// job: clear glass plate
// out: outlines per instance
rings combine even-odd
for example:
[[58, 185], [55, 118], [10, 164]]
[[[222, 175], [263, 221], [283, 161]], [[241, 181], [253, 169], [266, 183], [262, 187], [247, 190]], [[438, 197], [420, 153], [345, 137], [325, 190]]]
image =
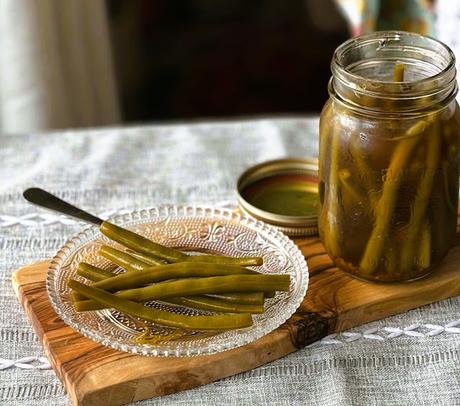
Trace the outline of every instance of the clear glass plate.
[[[193, 253], [217, 253], [230, 256], [262, 256], [265, 263], [260, 267], [254, 268], [263, 273], [290, 274], [291, 280], [289, 292], [278, 292], [275, 297], [266, 300], [264, 313], [253, 316], [253, 323], [251, 327], [227, 331], [209, 332], [184, 330], [162, 326], [111, 310], [76, 312], [70, 298], [70, 289], [65, 285], [68, 278], [86, 281], [75, 273], [81, 260], [106, 269], [114, 269], [113, 264], [97, 254], [101, 244], [114, 244], [104, 237], [95, 226], [86, 229], [74, 237], [62, 247], [52, 261], [47, 274], [46, 286], [51, 303], [58, 315], [69, 325], [80, 333], [106, 346], [122, 351], [154, 356], [187, 356], [211, 354], [238, 347], [252, 342], [275, 329], [288, 319], [296, 310], [302, 301], [308, 287], [308, 271], [305, 259], [295, 244], [275, 228], [247, 216], [235, 213], [227, 209], [181, 206], [163, 206], [114, 217], [112, 221], [165, 245]], [[206, 314], [206, 312], [150, 301], [151, 306], [191, 315]], [[138, 344], [134, 341], [148, 327], [150, 339], [148, 344]]]

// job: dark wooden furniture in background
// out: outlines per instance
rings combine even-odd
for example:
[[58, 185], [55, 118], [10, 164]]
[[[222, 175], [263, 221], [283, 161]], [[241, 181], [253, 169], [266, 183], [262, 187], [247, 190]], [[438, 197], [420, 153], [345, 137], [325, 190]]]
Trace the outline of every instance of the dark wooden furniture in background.
[[327, 82], [330, 76], [330, 60], [336, 46], [348, 37], [347, 27], [332, 0], [258, 0], [249, 2], [242, 0], [136, 0], [132, 1], [108, 0], [114, 52], [124, 119], [128, 121], [150, 121], [279, 113], [283, 114], [319, 112], [327, 97]]

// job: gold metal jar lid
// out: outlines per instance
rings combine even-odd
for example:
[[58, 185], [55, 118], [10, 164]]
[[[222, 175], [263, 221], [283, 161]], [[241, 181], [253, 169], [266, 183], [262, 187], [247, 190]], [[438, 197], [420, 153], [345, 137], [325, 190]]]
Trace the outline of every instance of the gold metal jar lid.
[[289, 158], [264, 162], [248, 169], [240, 176], [237, 183], [238, 197], [238, 202], [240, 209], [253, 217], [275, 226], [281, 231], [290, 236], [301, 236], [314, 235], [318, 233], [318, 163], [316, 159]]

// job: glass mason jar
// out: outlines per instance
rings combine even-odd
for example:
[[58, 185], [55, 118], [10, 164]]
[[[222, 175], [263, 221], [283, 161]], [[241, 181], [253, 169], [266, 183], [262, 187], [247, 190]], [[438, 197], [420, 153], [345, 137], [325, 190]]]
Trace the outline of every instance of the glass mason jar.
[[460, 115], [455, 98], [457, 91], [455, 57], [448, 47], [434, 39], [407, 32], [386, 31], [373, 33], [349, 40], [336, 49], [331, 65], [332, 75], [329, 85], [330, 98], [324, 106], [320, 121], [319, 191], [320, 195], [319, 231], [326, 250], [340, 268], [359, 278], [377, 281], [400, 281], [417, 279], [429, 273], [446, 254], [456, 233], [459, 178]]

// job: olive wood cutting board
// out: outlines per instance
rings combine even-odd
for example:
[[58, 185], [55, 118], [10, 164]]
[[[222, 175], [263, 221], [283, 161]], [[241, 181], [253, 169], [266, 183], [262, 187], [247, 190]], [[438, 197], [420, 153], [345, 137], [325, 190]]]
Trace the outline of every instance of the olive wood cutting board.
[[317, 236], [295, 240], [308, 262], [310, 279], [307, 295], [297, 312], [284, 324], [274, 331], [249, 345], [212, 355], [184, 358], [160, 358], [140, 356], [117, 351], [103, 346], [79, 334], [60, 320], [50, 305], [45, 287], [45, 277], [49, 262], [43, 261], [19, 269], [13, 273], [13, 285], [19, 301], [23, 306], [57, 375], [63, 383], [74, 405], [119, 405], [181, 391], [248, 370], [282, 357], [330, 334], [409, 310], [420, 306], [460, 294], [460, 234], [458, 230], [455, 244], [434, 274], [415, 282], [399, 284], [372, 284], [355, 279], [335, 268]]

